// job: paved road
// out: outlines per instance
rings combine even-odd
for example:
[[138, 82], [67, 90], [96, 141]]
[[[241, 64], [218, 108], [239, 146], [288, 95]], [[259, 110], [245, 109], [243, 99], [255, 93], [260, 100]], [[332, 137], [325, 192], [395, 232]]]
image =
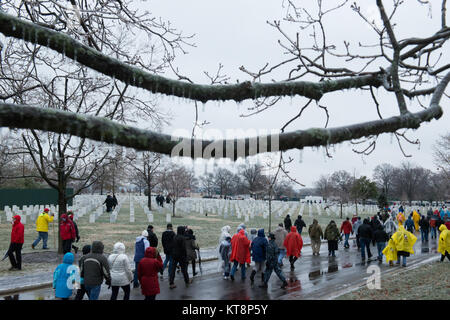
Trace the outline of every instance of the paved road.
[[[336, 258], [328, 257], [327, 244], [321, 246], [320, 256], [312, 256], [311, 247], [305, 247], [302, 251], [302, 256], [296, 263], [295, 271], [290, 271], [289, 263], [285, 263], [283, 270], [290, 285], [285, 289], [280, 288], [281, 283], [274, 273], [270, 280], [268, 289], [259, 288], [260, 281], [258, 276], [253, 287], [248, 279], [249, 271], [245, 282], [241, 282], [239, 270], [235, 275], [236, 281], [224, 280], [221, 273], [217, 272], [217, 261], [208, 262], [203, 264], [203, 274], [194, 277], [194, 281], [189, 287], [185, 286], [181, 274], [177, 274], [175, 282], [178, 288], [170, 290], [168, 286], [167, 272], [160, 282], [161, 293], [156, 298], [162, 300], [253, 300], [258, 299], [263, 300], [330, 299], [348, 289], [365, 283], [367, 278], [373, 273], [367, 273], [369, 266], [380, 266], [381, 280], [384, 275], [399, 270], [399, 266], [391, 267], [387, 266], [385, 262], [380, 265], [377, 260], [368, 261], [362, 264], [360, 254], [355, 247], [348, 249], [343, 249], [341, 243]], [[427, 261], [437, 260], [440, 256], [436, 252], [436, 245], [435, 241], [428, 243], [422, 244], [419, 238], [415, 246], [415, 254], [408, 258], [408, 268], [412, 268]], [[2, 297], [7, 299], [16, 298], [20, 300], [50, 299], [54, 298], [53, 290], [49, 288], [21, 292], [15, 296]], [[100, 297], [101, 300], [109, 300], [111, 291], [103, 284]], [[132, 289], [131, 300], [143, 300], [140, 289]], [[371, 247], [372, 254], [376, 252], [376, 247]], [[122, 299], [122, 292], [119, 292], [119, 299]], [[191, 275], [191, 266], [189, 266], [189, 274]]]

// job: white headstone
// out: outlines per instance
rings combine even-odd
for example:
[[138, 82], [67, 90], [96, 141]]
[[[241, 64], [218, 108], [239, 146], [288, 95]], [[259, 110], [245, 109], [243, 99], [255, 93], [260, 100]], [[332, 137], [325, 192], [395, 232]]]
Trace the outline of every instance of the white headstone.
[[89, 223], [95, 223], [96, 217], [96, 215], [94, 214], [90, 214], [89, 219]]
[[166, 215], [166, 222], [169, 223], [171, 222], [171, 214], [169, 213], [167, 214]]
[[147, 214], [148, 223], [149, 222], [153, 222], [153, 215], [154, 214], [151, 213]]

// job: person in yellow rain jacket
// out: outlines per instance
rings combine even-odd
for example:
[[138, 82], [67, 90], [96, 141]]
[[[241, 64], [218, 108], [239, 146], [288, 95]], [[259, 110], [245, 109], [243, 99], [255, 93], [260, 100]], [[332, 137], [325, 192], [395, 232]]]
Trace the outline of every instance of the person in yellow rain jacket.
[[406, 219], [403, 213], [404, 212], [399, 212], [396, 217], [397, 220], [399, 225], [403, 225], [403, 223], [404, 223]]
[[397, 260], [396, 264], [399, 265], [400, 263], [400, 257], [403, 257], [402, 266], [406, 268], [406, 257], [410, 257], [410, 254], [414, 254], [413, 247], [417, 239], [412, 233], [406, 230], [403, 225], [399, 225], [398, 231], [393, 234], [392, 238], [394, 242], [397, 252]]
[[32, 249], [35, 249], [36, 245], [40, 242], [41, 238], [43, 241], [43, 249], [48, 249], [47, 245], [48, 235], [48, 224], [52, 222], [54, 220], [54, 216], [53, 212], [51, 215], [48, 214], [49, 210], [48, 208], [45, 208], [43, 213], [41, 213], [38, 217], [36, 221], [36, 230], [38, 233], [38, 237], [32, 244]]
[[415, 210], [413, 212], [412, 220], [413, 219], [416, 232], [419, 230], [419, 222], [421, 217], [419, 213]]
[[445, 225], [446, 224], [442, 224], [439, 228], [440, 233], [439, 238], [438, 247], [437, 251], [442, 254], [441, 255], [441, 260], [439, 261], [443, 262], [446, 256], [450, 261], [450, 232]]
[[397, 256], [397, 251], [395, 243], [392, 237], [391, 237], [387, 245], [382, 252], [385, 256], [386, 258], [386, 260], [389, 264], [389, 266], [394, 266], [393, 261], [395, 261], [398, 259]]

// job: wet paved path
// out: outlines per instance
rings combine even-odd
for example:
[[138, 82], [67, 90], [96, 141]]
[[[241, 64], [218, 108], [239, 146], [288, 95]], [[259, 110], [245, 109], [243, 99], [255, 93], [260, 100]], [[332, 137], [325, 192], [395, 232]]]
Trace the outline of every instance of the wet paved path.
[[[252, 287], [248, 278], [251, 271], [247, 270], [247, 280], [243, 283], [240, 278], [240, 271], [236, 271], [234, 283], [230, 280], [224, 280], [221, 273], [217, 272], [217, 261], [206, 262], [202, 264], [203, 271], [201, 275], [197, 264], [198, 274], [190, 286], [186, 288], [181, 274], [177, 274], [175, 279], [176, 289], [169, 289], [167, 270], [164, 274], [164, 278], [160, 282], [161, 293], [156, 298], [160, 300], [258, 300], [330, 299], [347, 289], [365, 283], [367, 278], [373, 274], [367, 272], [369, 266], [379, 266], [381, 271], [381, 282], [384, 274], [390, 273], [399, 270], [400, 266], [390, 267], [384, 262], [380, 264], [375, 258], [376, 247], [370, 246], [373, 256], [371, 261], [361, 262], [360, 252], [353, 246], [349, 249], [343, 249], [341, 243], [335, 257], [328, 257], [327, 245], [322, 243], [320, 256], [312, 256], [311, 247], [303, 247], [302, 256], [295, 264], [295, 270], [291, 272], [287, 259], [284, 260], [285, 264], [283, 270], [289, 284], [285, 290], [280, 288], [281, 283], [277, 276], [273, 273], [270, 280], [268, 289], [259, 288], [260, 278], [258, 274]], [[422, 245], [419, 238], [414, 248], [415, 254], [407, 259], [407, 269], [427, 261], [437, 260], [440, 256], [436, 251], [436, 244], [434, 240]], [[21, 299], [54, 299], [54, 294], [51, 288], [39, 289], [21, 292], [16, 298]], [[101, 289], [100, 300], [109, 300], [111, 292], [104, 284]], [[132, 289], [130, 299], [135, 300], [143, 300], [140, 289]], [[122, 299], [124, 293], [120, 292], [118, 299]], [[191, 277], [192, 272], [191, 265], [188, 270]], [[9, 295], [6, 299], [15, 298]]]

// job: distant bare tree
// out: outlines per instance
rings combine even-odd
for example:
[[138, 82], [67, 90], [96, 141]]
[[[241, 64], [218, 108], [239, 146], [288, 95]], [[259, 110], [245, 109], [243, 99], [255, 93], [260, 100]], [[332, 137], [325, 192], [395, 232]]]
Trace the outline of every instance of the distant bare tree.
[[317, 191], [324, 199], [328, 199], [333, 192], [333, 183], [330, 175], [321, 175], [317, 181], [314, 184]]
[[395, 168], [390, 164], [386, 163], [382, 163], [384, 164], [377, 165], [374, 170], [373, 174], [373, 178], [375, 182], [376, 182], [378, 187], [385, 195], [387, 200], [389, 201], [391, 194], [392, 182], [393, 184]]
[[399, 168], [396, 168], [394, 176], [394, 185], [397, 193], [401, 198], [406, 197], [406, 198], [410, 205], [412, 201], [417, 200], [424, 200], [424, 195], [419, 192], [422, 185], [426, 185], [428, 179], [430, 175], [430, 171], [423, 168], [415, 165], [409, 162], [402, 162]]
[[195, 185], [196, 181], [194, 173], [188, 170], [183, 166], [175, 164], [171, 164], [164, 170], [160, 176], [160, 182], [162, 187], [163, 187], [170, 197], [172, 202], [172, 214], [175, 218], [175, 213], [176, 201], [188, 191], [190, 191]]
[[434, 163], [438, 168], [440, 170], [444, 173], [448, 180], [450, 180], [450, 132], [438, 138], [433, 148], [433, 157]]
[[150, 211], [152, 208], [152, 203], [151, 198], [152, 190], [162, 181], [158, 178], [161, 174], [161, 155], [156, 153], [148, 152], [132, 152], [127, 154], [128, 165], [132, 168], [128, 170], [131, 174], [136, 177], [138, 181], [143, 181], [144, 185], [147, 190], [147, 205]]
[[347, 203], [349, 201], [352, 187], [353, 185], [354, 179], [351, 174], [344, 170], [334, 172], [331, 176], [331, 180], [333, 185], [334, 194], [339, 198], [340, 206], [340, 217], [342, 220], [342, 211], [343, 203]]

